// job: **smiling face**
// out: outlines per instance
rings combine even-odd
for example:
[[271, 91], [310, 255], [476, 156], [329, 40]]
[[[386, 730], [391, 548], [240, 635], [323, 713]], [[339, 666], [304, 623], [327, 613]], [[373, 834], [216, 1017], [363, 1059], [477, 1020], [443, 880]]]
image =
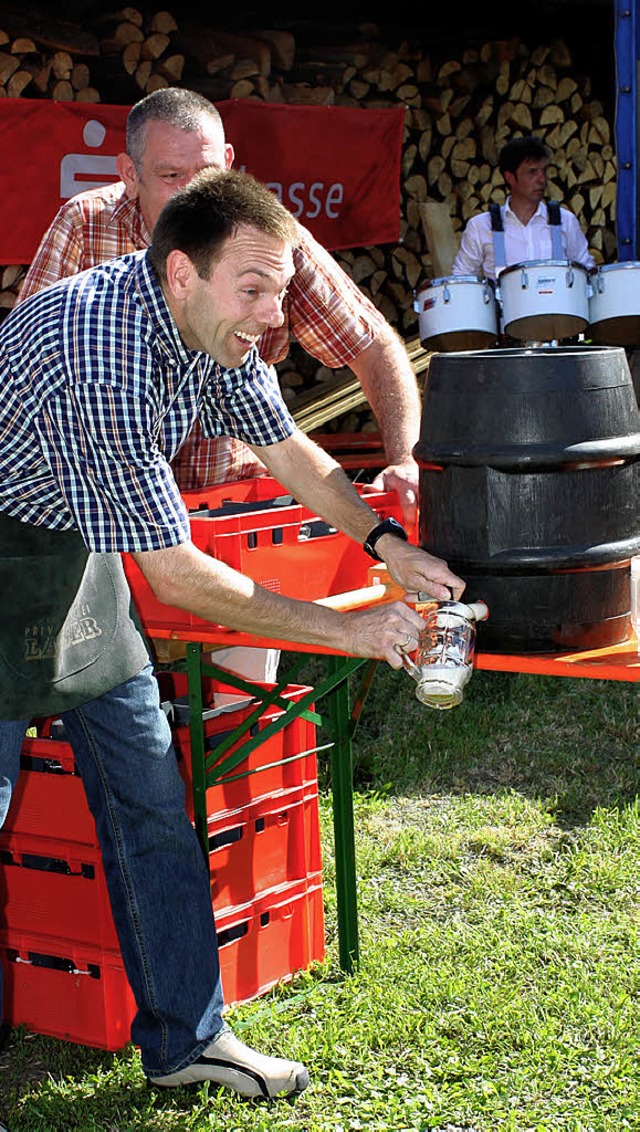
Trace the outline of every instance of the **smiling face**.
[[138, 169], [128, 154], [120, 154], [117, 160], [118, 173], [126, 185], [127, 195], [131, 200], [137, 198], [148, 232], [152, 233], [159, 214], [166, 201], [192, 180], [196, 173], [207, 167], [222, 169], [230, 168], [233, 161], [233, 147], [225, 142], [222, 130], [213, 120], [203, 117], [199, 130], [188, 131], [159, 120], [150, 120], [146, 127], [144, 148]]
[[192, 262], [180, 251], [172, 251], [167, 258], [167, 280], [165, 292], [169, 306], [187, 349], [204, 351], [225, 367], [234, 368], [242, 364], [252, 346], [267, 328], [281, 326], [283, 321], [282, 305], [288, 285], [294, 273], [293, 257], [291, 245], [248, 224], [241, 224], [233, 236], [226, 240], [207, 280], [199, 277]]

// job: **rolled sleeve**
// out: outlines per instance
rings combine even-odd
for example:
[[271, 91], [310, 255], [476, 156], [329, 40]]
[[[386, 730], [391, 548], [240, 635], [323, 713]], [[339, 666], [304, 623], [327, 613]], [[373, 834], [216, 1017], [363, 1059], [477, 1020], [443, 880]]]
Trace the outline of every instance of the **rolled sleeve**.
[[153, 429], [149, 427], [145, 405], [109, 384], [93, 384], [65, 390], [47, 402], [39, 421], [40, 437], [43, 454], [59, 483], [67, 505], [89, 549], [99, 553], [148, 551], [163, 549], [190, 540], [189, 517], [169, 465], [153, 439]]
[[299, 225], [299, 241], [294, 250], [295, 275], [291, 281], [284, 305], [285, 322], [281, 327], [268, 329], [259, 340], [260, 355], [269, 363], [281, 362], [289, 352], [291, 337], [295, 338], [306, 351], [331, 369], [348, 365], [381, 336], [389, 333], [387, 320], [326, 249], [313, 238], [308, 230]]

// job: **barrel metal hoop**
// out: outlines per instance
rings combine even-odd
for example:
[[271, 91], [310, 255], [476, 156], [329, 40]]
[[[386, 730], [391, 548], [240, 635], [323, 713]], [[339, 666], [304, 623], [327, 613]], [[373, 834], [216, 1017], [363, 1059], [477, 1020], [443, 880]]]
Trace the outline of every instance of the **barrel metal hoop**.
[[436, 446], [421, 445], [417, 460], [419, 467], [426, 467], [430, 464], [466, 466], [488, 466], [505, 470], [512, 468], [530, 471], [536, 468], [552, 468], [556, 470], [563, 466], [573, 469], [578, 465], [599, 466], [610, 466], [611, 460], [629, 462], [640, 457], [640, 434], [632, 434], [625, 437], [606, 438], [569, 446], [562, 450], [549, 445], [503, 445], [498, 450], [484, 446], [471, 446], [459, 451]]

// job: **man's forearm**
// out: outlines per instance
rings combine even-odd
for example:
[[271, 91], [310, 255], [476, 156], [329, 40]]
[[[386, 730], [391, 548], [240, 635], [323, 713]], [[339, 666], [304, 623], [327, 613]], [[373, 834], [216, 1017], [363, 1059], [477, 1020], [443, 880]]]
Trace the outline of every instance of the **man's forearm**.
[[277, 445], [253, 449], [266, 464], [272, 476], [291, 491], [297, 499], [334, 526], [359, 543], [363, 543], [379, 520], [376, 514], [358, 494], [339, 464], [299, 430], [287, 440]]
[[421, 615], [401, 601], [375, 608], [343, 613], [308, 602], [291, 599], [265, 589], [221, 562], [202, 553], [191, 542], [163, 550], [137, 553], [133, 556], [159, 601], [191, 611], [206, 620], [248, 633], [253, 636], [322, 646], [330, 651], [386, 660], [395, 669], [403, 663], [397, 647], [401, 644], [410, 651], [416, 647], [423, 624]]
[[[378, 516], [359, 495], [342, 470], [331, 457], [298, 430], [288, 440], [259, 450], [273, 477], [292, 491], [299, 500], [362, 545], [379, 521]], [[376, 551], [388, 565], [392, 578], [408, 592], [426, 591], [439, 598], [450, 597], [449, 589], [459, 597], [465, 584], [450, 571], [444, 562], [429, 555], [392, 534], [387, 533], [380, 538]]]
[[190, 542], [164, 550], [137, 553], [133, 556], [156, 596], [163, 603], [185, 609], [206, 620], [255, 635], [322, 645], [339, 649], [345, 648], [343, 618], [333, 610], [273, 593], [218, 560], [206, 555]]
[[414, 372], [404, 345], [390, 326], [389, 333], [384, 339], [379, 338], [351, 363], [351, 368], [358, 378], [379, 424], [388, 464], [402, 464], [411, 457], [413, 448], [419, 438], [421, 411], [420, 396]]
[[[134, 558], [159, 601], [185, 609], [206, 620], [261, 637], [305, 643], [355, 655], [384, 658], [397, 668], [397, 644], [415, 636], [422, 624], [420, 616], [400, 602], [379, 610], [370, 610], [344, 615], [328, 608], [274, 594], [218, 560], [203, 553], [190, 542], [163, 550], [135, 553]], [[337, 462], [298, 430], [281, 443], [257, 449], [272, 475], [304, 504], [361, 544], [378, 524], [378, 516], [359, 495]], [[437, 597], [460, 596], [465, 584], [448, 570], [446, 564], [389, 533], [379, 539], [381, 557], [386, 561], [392, 578], [409, 593], [425, 591]]]

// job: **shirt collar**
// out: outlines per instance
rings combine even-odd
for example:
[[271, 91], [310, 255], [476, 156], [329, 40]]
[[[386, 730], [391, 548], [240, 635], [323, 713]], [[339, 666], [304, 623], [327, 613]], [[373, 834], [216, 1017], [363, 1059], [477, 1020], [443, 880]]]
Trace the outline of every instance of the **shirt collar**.
[[213, 366], [215, 361], [203, 351], [188, 350], [184, 344], [170, 311], [159, 280], [149, 260], [148, 251], [139, 255], [135, 266], [137, 290], [142, 304], [154, 328], [157, 341], [165, 353], [183, 366], [189, 366], [198, 361]]
[[[539, 216], [547, 222], [547, 208], [545, 200], [541, 200], [536, 210], [528, 223], [535, 218]], [[505, 203], [505, 213], [511, 216], [521, 224], [522, 223], [511, 208], [511, 195], [509, 195]]]
[[151, 237], [148, 231], [139, 206], [138, 198], [131, 200], [126, 194], [126, 188], [122, 182], [122, 188], [117, 198], [110, 218], [111, 222], [125, 227], [135, 247], [140, 248], [148, 247], [151, 242]]

